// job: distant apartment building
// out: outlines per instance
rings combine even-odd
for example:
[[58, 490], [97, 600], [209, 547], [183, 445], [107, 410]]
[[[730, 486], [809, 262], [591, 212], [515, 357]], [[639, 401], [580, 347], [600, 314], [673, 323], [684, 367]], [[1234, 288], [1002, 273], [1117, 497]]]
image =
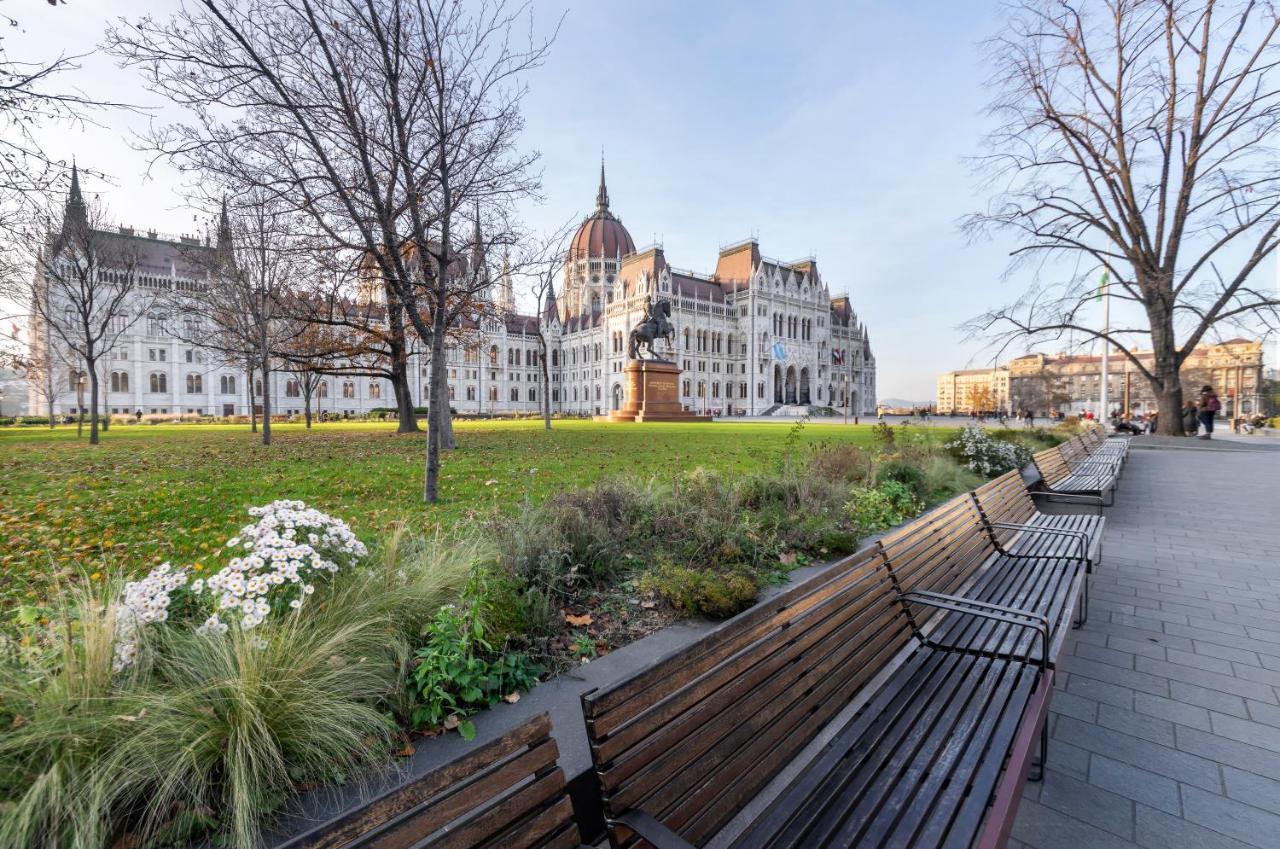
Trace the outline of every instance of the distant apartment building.
[[971, 369], [948, 372], [939, 376], [937, 386], [937, 398], [936, 413], [943, 414], [1009, 410], [1009, 371], [1007, 367], [1000, 366], [992, 368]]
[[[954, 371], [938, 376], [938, 412], [942, 414], [988, 410], [1030, 410], [1040, 416], [1058, 412], [1070, 415], [1089, 411], [1100, 412], [1102, 379], [1101, 355], [1039, 354], [1021, 356], [994, 368]], [[1265, 411], [1263, 349], [1260, 341], [1239, 338], [1195, 348], [1182, 367], [1183, 394], [1194, 395], [1204, 385], [1212, 385], [1221, 397], [1224, 417]], [[1128, 357], [1116, 351], [1108, 359], [1108, 405], [1112, 411], [1158, 409], [1158, 402], [1146, 377]], [[1135, 357], [1146, 369], [1152, 368], [1153, 356], [1150, 351], [1134, 350]]]

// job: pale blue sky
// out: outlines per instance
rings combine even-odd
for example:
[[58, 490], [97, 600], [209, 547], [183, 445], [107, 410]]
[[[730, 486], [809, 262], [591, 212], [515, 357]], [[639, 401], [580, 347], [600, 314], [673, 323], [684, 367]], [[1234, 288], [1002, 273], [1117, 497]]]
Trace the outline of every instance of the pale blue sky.
[[[603, 2], [538, 2], [534, 6], [536, 24], [549, 28], [562, 11], [569, 11], [549, 61], [529, 78], [526, 143], [542, 153], [546, 202], [527, 211], [529, 223], [549, 228], [593, 206], [601, 147], [605, 152], [612, 203], [639, 245], [661, 240], [670, 263], [710, 272], [720, 245], [756, 234], [766, 255], [785, 260], [814, 254], [832, 293], [847, 292], [868, 327], [879, 364], [879, 396], [930, 400], [938, 371], [988, 363], [991, 357], [955, 328], [966, 318], [1012, 298], [1021, 283], [1000, 281], [1008, 244], [965, 245], [955, 221], [983, 201], [963, 157], [979, 152], [987, 100], [979, 42], [999, 25], [995, 0], [955, 2]], [[57, 131], [50, 147], [114, 175], [116, 185], [91, 185], [121, 222], [175, 232], [197, 229], [177, 182], [162, 164], [144, 183], [145, 158], [129, 149], [123, 137], [146, 120], [126, 113], [105, 116], [105, 127]], [[73, 51], [92, 50], [107, 18], [176, 6], [178, 0], [84, 0], [55, 8], [34, 1], [21, 7], [25, 33], [8, 45], [18, 55], [44, 55], [62, 45]], [[137, 77], [98, 55], [87, 60], [76, 82], [89, 93], [155, 105]]]

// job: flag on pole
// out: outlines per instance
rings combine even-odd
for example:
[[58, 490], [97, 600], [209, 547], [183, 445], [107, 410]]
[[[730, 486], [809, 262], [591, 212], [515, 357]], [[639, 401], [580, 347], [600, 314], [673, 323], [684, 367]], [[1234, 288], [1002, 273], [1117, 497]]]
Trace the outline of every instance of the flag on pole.
[[833, 365], [843, 365], [844, 358], [842, 350], [832, 349], [831, 354]]
[[785, 359], [785, 348], [781, 342], [775, 342], [773, 349], [774, 358], [780, 360]]
[[1109, 280], [1109, 270], [1104, 269], [1098, 288], [1095, 300], [1100, 301], [1104, 296], [1106, 287], [1108, 286]]

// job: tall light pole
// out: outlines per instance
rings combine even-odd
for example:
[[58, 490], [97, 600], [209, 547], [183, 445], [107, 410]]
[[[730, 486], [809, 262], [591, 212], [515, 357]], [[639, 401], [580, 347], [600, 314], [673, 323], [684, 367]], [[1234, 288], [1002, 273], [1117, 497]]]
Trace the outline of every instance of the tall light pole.
[[1101, 363], [1100, 420], [1105, 431], [1110, 422], [1109, 411], [1108, 386], [1109, 380], [1109, 352], [1110, 342], [1107, 337], [1109, 333], [1109, 272], [1104, 270], [1098, 296], [1103, 300], [1103, 345]]

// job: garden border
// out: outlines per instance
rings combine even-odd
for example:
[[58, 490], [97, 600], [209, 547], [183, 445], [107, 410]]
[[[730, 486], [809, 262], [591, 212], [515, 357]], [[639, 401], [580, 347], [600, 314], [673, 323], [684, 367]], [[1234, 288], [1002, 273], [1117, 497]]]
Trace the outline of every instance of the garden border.
[[[668, 626], [568, 672], [538, 684], [513, 705], [502, 703], [471, 717], [477, 733], [469, 742], [454, 732], [416, 742], [414, 754], [344, 785], [318, 788], [296, 797], [277, 820], [264, 830], [263, 847], [277, 847], [300, 834], [342, 818], [346, 813], [395, 787], [415, 779], [488, 742], [544, 711], [552, 717], [552, 737], [556, 740], [573, 807], [584, 840], [591, 844], [604, 837], [604, 817], [596, 775], [591, 762], [580, 697], [586, 691], [605, 687], [731, 623], [736, 616], [725, 620], [687, 619]], [[794, 569], [784, 584], [766, 587], [748, 611], [769, 603], [775, 597], [807, 581], [839, 562], [843, 557]], [[859, 541], [858, 550], [929, 513], [932, 509], [881, 533], [873, 534]], [[1025, 484], [1033, 489], [1041, 479], [1033, 463], [1020, 470]]]

